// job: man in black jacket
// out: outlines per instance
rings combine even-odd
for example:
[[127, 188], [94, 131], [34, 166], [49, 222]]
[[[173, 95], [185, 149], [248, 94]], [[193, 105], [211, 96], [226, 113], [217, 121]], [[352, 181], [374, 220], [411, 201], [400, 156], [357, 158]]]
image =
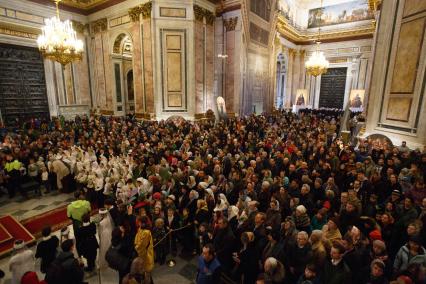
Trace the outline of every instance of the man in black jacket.
[[214, 247], [216, 251], [217, 257], [221, 265], [224, 272], [230, 272], [233, 267], [234, 263], [232, 256], [234, 251], [233, 251], [235, 243], [235, 237], [232, 231], [226, 218], [223, 218], [218, 221], [218, 226], [219, 228], [216, 233], [213, 241]]
[[78, 260], [74, 256], [73, 251], [75, 248], [74, 241], [71, 239], [64, 241], [61, 245], [62, 251], [52, 263], [46, 275], [45, 281], [50, 284], [83, 284], [84, 272], [82, 266]]

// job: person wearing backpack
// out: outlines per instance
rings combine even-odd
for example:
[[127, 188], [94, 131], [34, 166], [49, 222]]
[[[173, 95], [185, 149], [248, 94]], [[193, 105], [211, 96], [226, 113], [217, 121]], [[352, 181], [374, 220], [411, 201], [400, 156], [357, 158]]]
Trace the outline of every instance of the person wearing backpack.
[[84, 274], [83, 266], [74, 256], [73, 250], [75, 249], [74, 241], [71, 239], [64, 241], [61, 245], [62, 252], [58, 256], [51, 264], [46, 274], [45, 281], [50, 284], [83, 284]]

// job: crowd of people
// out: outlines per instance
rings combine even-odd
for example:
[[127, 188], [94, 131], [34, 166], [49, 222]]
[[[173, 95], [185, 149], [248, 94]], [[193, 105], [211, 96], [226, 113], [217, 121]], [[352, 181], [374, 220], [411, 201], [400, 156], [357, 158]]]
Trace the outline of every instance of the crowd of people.
[[[79, 117], [72, 121], [60, 119], [44, 122], [33, 120], [22, 129], [13, 131], [1, 131], [0, 158], [0, 186], [6, 188], [11, 198], [19, 191], [25, 198], [28, 194], [22, 184], [24, 177], [41, 185], [35, 193], [41, 195], [46, 191], [75, 192], [76, 200], [68, 206], [68, 216], [72, 219], [75, 238], [53, 239], [49, 228], [43, 229], [43, 241], [39, 243], [35, 257], [42, 258], [41, 272], [46, 273], [46, 283], [84, 283], [84, 270], [90, 273], [98, 266], [118, 270], [120, 283], [151, 283], [154, 265], [164, 265], [168, 255], [198, 256], [197, 283], [342, 283], [426, 283], [426, 190], [424, 184], [426, 172], [426, 149], [409, 149], [405, 144], [394, 146], [384, 141], [363, 139], [354, 146], [339, 139], [341, 112], [332, 110], [305, 110], [297, 114], [281, 111], [266, 115], [245, 117], [215, 122], [210, 120], [195, 122], [181, 120], [159, 121], [138, 121], [131, 117], [118, 118], [97, 116]], [[16, 283], [31, 268], [13, 275]], [[101, 219], [90, 218], [95, 208], [99, 209]], [[17, 247], [19, 252], [26, 252], [25, 248]]]

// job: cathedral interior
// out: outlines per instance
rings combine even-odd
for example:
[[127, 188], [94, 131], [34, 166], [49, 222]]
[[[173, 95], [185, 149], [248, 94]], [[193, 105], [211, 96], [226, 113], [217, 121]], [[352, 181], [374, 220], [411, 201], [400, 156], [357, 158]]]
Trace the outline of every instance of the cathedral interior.
[[[342, 113], [339, 133], [334, 134], [332, 126], [325, 130], [332, 133], [325, 139], [337, 139], [339, 135], [345, 143], [353, 143], [353, 152], [359, 151], [356, 141], [381, 136], [390, 145], [408, 147], [417, 154], [425, 170], [426, 157], [426, 0], [0, 0], [0, 139], [0, 153], [9, 143], [6, 133], [18, 129], [27, 122], [34, 126], [36, 121], [73, 121], [82, 117], [99, 118], [101, 122], [128, 117], [146, 125], [161, 127], [160, 121], [180, 121], [177, 126], [216, 120], [214, 135], [221, 137], [216, 127], [226, 127], [226, 139], [238, 145], [237, 136], [247, 130], [239, 126], [256, 120], [256, 127], [267, 124], [280, 133], [285, 130], [270, 122], [280, 115], [288, 116], [293, 123], [300, 123], [293, 117], [304, 117], [304, 113]], [[0, 216], [13, 216], [19, 221], [28, 220], [38, 213], [25, 206], [40, 207], [43, 212], [53, 210], [74, 200], [73, 194], [48, 196], [49, 204], [37, 199], [11, 205], [4, 195], [0, 201]], [[171, 271], [165, 266], [154, 269], [154, 283], [196, 283], [215, 283], [202, 281], [195, 277], [197, 264], [177, 258], [178, 269]], [[185, 163], [199, 155], [191, 149], [189, 157], [184, 158], [186, 143], [172, 151]], [[103, 274], [103, 283], [118, 283], [112, 270]], [[149, 131], [126, 141], [132, 143], [138, 139], [151, 139], [150, 135], [162, 135]], [[7, 167], [7, 151], [0, 155], [0, 171]], [[9, 272], [7, 256], [0, 260], [0, 269]], [[213, 156], [222, 162], [226, 155], [212, 149]], [[216, 147], [216, 141], [197, 141], [200, 145]], [[191, 131], [205, 131], [204, 127], [186, 126]], [[0, 233], [9, 236], [0, 219]], [[128, 139], [118, 135], [111, 130], [110, 135], [116, 139]], [[97, 276], [84, 283], [98, 283]], [[197, 137], [184, 136], [195, 144]], [[195, 174], [197, 183], [205, 181]], [[329, 140], [328, 145], [334, 152], [333, 143]], [[425, 198], [419, 208], [426, 208]], [[296, 283], [296, 282], [265, 282], [259, 283]], [[58, 153], [51, 159], [61, 160]], [[163, 163], [173, 164], [175, 160], [171, 159]], [[180, 129], [175, 137], [183, 136]], [[227, 128], [235, 122], [236, 128]], [[0, 172], [0, 190], [3, 182]], [[246, 167], [252, 165], [247, 158]]]

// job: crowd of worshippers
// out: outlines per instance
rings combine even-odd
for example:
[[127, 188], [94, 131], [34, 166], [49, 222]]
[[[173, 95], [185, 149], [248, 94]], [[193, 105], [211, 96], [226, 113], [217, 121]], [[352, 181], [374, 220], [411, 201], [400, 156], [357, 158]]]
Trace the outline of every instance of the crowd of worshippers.
[[[43, 185], [46, 191], [57, 190], [64, 192], [76, 191], [76, 200], [68, 206], [68, 215], [73, 221], [76, 242], [62, 242], [63, 251], [69, 254], [74, 243], [78, 254], [87, 260], [86, 270], [93, 271], [97, 256], [100, 264], [118, 270], [120, 282], [148, 283], [155, 263], [164, 264], [169, 254], [190, 257], [199, 254], [196, 282], [200, 284], [233, 281], [237, 283], [389, 283], [426, 283], [426, 190], [424, 184], [426, 172], [426, 150], [411, 150], [404, 144], [395, 147], [384, 140], [360, 140], [357, 145], [345, 144], [338, 136], [342, 112], [330, 110], [305, 110], [297, 115], [284, 111], [266, 115], [245, 117], [216, 122], [164, 121], [137, 121], [133, 118], [91, 117], [77, 118], [73, 121], [54, 120], [47, 125], [31, 123], [17, 133], [3, 132], [0, 156], [3, 173], [0, 181], [12, 197], [17, 190], [26, 197], [20, 183], [24, 174]], [[100, 245], [95, 238], [96, 228], [89, 215], [93, 207], [101, 208]], [[111, 259], [121, 260], [116, 264]]]

